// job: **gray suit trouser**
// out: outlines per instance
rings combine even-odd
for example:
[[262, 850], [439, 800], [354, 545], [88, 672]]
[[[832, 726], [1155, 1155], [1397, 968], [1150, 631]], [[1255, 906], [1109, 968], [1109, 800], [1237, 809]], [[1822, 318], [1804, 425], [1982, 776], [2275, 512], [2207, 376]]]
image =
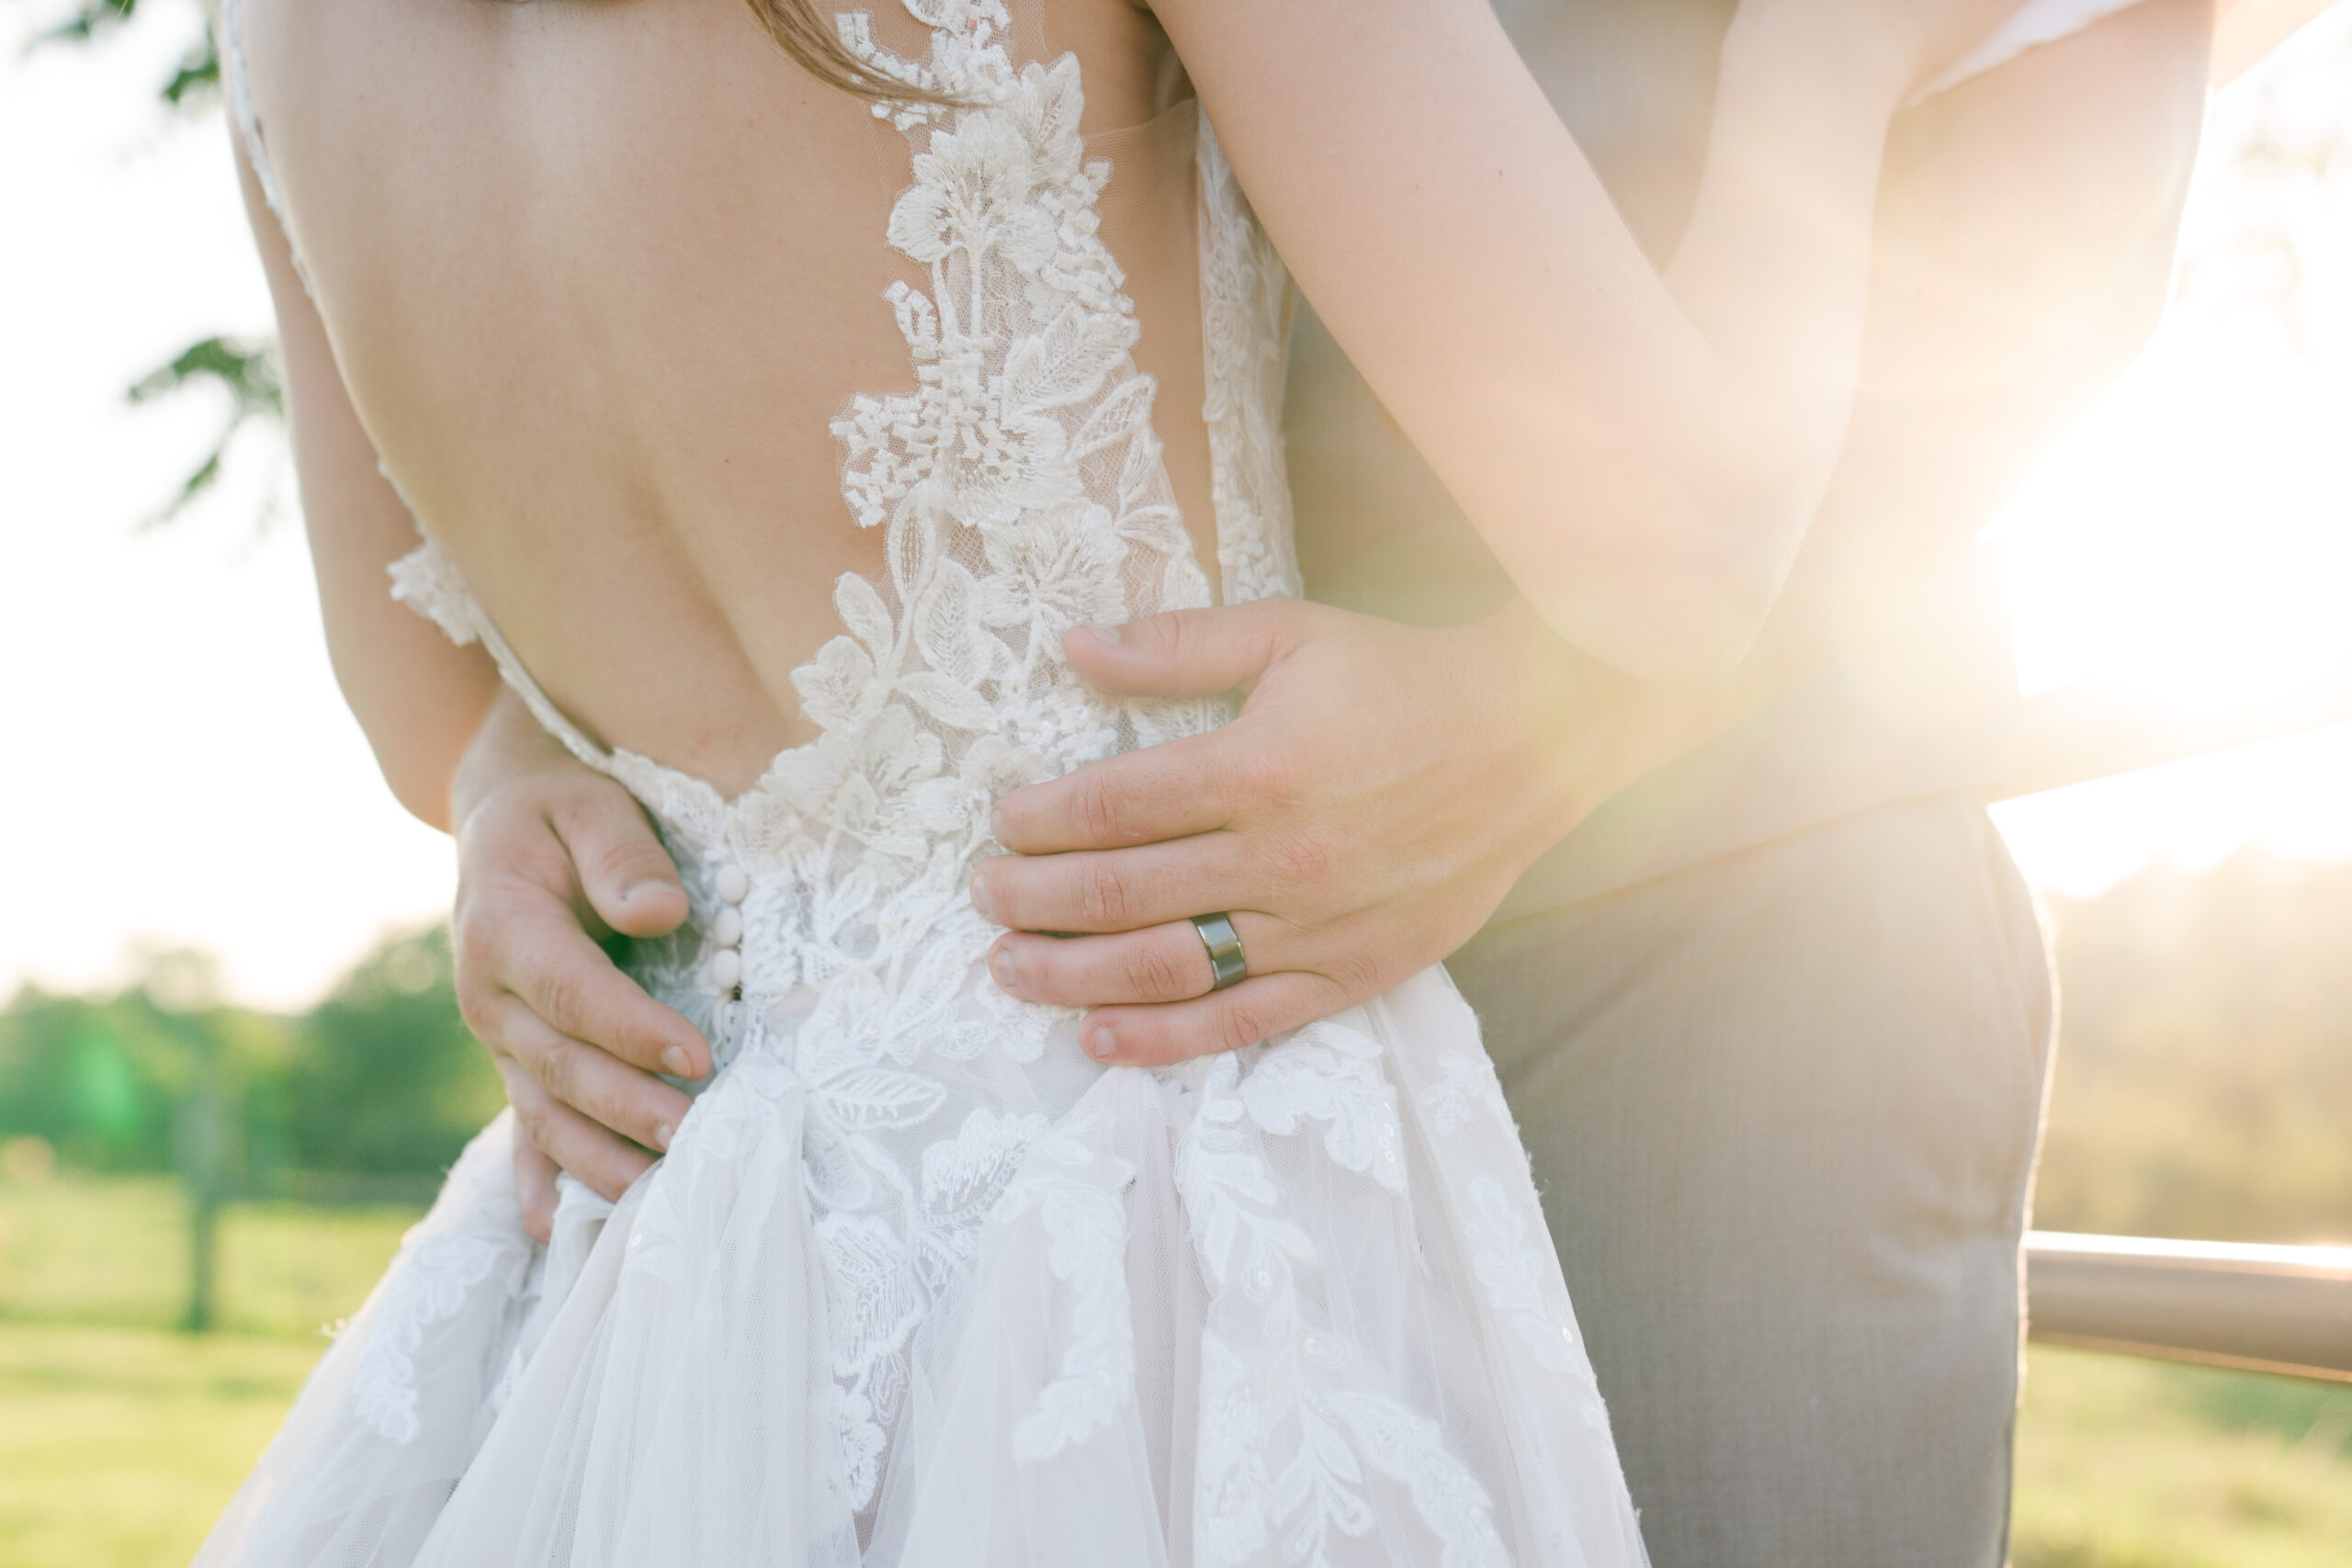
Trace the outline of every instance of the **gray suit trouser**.
[[1562, 909], [1491, 926], [1447, 965], [1477, 1013], [1530, 1151], [1574, 1303], [1603, 1389], [1655, 1568], [1994, 1568], [2004, 1562], [2022, 1324], [2020, 1253], [2047, 1077], [2054, 998], [2029, 893], [1981, 806], [1948, 796], [1864, 813]]

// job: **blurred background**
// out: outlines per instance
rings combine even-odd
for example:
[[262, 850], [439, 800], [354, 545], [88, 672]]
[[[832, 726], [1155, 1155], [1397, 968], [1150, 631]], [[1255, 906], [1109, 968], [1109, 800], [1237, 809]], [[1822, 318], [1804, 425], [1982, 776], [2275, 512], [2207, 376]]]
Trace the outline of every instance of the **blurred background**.
[[[0, 912], [0, 1562], [17, 1568], [119, 1568], [182, 1562], [466, 1138], [502, 1100], [448, 994], [448, 847], [393, 804], [328, 673], [275, 404], [267, 301], [243, 225], [202, 16], [194, 0], [0, 0], [0, 807], [12, 827]], [[2020, 672], [2030, 692], [2104, 681], [2195, 721], [2265, 710], [2352, 683], [2352, 9], [2340, 6], [2213, 102], [2174, 304], [2154, 345], [2001, 517]], [[1997, 816], [2048, 912], [2065, 999], [2037, 1224], [2047, 1230], [2352, 1246], [2352, 727], [2337, 725], [2003, 805]], [[2018, 1445], [2019, 1568], [2230, 1568], [2352, 1562], [2352, 1388], [2036, 1347]]]

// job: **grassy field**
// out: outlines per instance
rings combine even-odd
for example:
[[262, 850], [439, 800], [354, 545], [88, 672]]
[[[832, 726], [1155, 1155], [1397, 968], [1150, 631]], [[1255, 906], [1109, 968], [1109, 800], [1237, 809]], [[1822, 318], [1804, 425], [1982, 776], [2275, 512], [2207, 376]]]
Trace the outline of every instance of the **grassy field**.
[[2352, 1387], [2036, 1347], [2032, 1351], [2018, 1435], [2013, 1555], [2016, 1568], [2340, 1568], [2352, 1562]]
[[[221, 1318], [233, 1331], [193, 1337], [170, 1331], [183, 1306], [186, 1275], [183, 1212], [167, 1183], [57, 1180], [36, 1187], [0, 1185], [0, 1563], [9, 1568], [177, 1568], [261, 1449], [324, 1345], [317, 1330], [356, 1308], [413, 1212], [263, 1206], [232, 1208], [221, 1227]], [[2352, 1560], [2352, 1389], [2036, 1348], [2018, 1439], [2015, 1568], [2341, 1568]]]
[[325, 1342], [227, 1336], [189, 1337], [152, 1329], [0, 1324], [0, 1562], [21, 1568], [180, 1568], [263, 1448]]

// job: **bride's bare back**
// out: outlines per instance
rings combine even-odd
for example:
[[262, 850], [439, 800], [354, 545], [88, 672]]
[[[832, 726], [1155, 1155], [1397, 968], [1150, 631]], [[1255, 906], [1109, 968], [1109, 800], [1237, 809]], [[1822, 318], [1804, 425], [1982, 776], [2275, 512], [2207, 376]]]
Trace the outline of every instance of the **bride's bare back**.
[[[855, 394], [907, 390], [914, 374], [885, 291], [928, 280], [885, 240], [893, 200], [910, 182], [908, 139], [859, 101], [815, 79], [777, 49], [738, 0], [245, 0], [241, 19], [248, 83], [280, 209], [349, 400], [387, 471], [552, 698], [591, 733], [740, 791], [783, 749], [810, 738], [788, 674], [841, 628], [830, 596], [841, 572], [879, 573], [880, 531], [857, 527], [841, 490], [842, 448], [829, 427]], [[1134, 359], [1160, 384], [1153, 419], [1200, 560], [1216, 574], [1202, 395], [1191, 116], [1170, 111], [1184, 86], [1159, 24], [1124, 0], [1055, 0], [1035, 54], [1078, 53], [1085, 73], [1084, 130], [1114, 170], [1101, 209], [1143, 331]]]

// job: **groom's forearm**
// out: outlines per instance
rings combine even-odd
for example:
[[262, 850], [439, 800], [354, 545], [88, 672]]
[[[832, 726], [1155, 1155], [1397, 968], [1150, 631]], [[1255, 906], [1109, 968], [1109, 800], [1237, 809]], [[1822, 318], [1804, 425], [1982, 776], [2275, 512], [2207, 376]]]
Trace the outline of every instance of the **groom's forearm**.
[[[1928, 624], [1984, 526], [2043, 455], [2137, 353], [2162, 313], [2177, 222], [2198, 141], [2211, 11], [2206, 0], [2149, 0], [2070, 40], [2038, 51], [1908, 115], [1897, 127], [1876, 224], [1874, 287], [1862, 399], [1807, 543], [1753, 652], [1728, 678], [1698, 685], [1644, 686], [1553, 640], [1522, 636], [1514, 646], [1556, 693], [1562, 723], [1592, 737], [1577, 759], [1573, 795], [1588, 807], [1732, 728], [1838, 661], [1870, 664], [1882, 682], [1896, 664], [1949, 678], [1957, 650], [1925, 646], [1963, 629]], [[2083, 123], [2084, 81], [2102, 84], [2101, 119]], [[1931, 705], [1955, 694], [1940, 690], [1912, 694]]]
[[[2198, 145], [2211, 28], [2211, 0], [2144, 0], [2070, 39], [2037, 51], [1913, 111], [1896, 125], [1876, 224], [1874, 280], [1861, 393], [1837, 473], [1746, 677], [1751, 682], [1813, 668], [1898, 632], [1913, 601], [1949, 573], [2038, 461], [2140, 350], [2161, 315], [2170, 279], [2178, 220]], [[2098, 84], [2097, 117], [2086, 115], [2085, 83]]]

